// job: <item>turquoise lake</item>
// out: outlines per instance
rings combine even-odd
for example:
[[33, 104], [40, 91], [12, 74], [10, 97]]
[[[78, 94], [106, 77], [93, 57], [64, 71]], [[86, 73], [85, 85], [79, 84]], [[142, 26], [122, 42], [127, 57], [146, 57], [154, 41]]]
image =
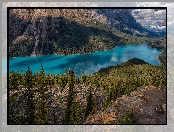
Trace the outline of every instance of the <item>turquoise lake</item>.
[[[125, 62], [130, 59], [136, 57], [142, 59], [147, 62], [151, 64], [158, 65], [160, 65], [160, 61], [156, 57], [163, 51], [148, 47], [147, 44], [142, 44], [140, 45], [132, 45], [118, 46], [111, 50], [95, 52], [93, 52], [90, 54], [77, 54], [68, 56], [52, 55], [47, 55], [32, 57], [23, 57], [11, 58], [9, 61], [9, 71], [15, 71], [20, 70], [21, 73], [22, 70], [26, 71], [29, 65], [32, 72], [37, 71], [39, 72], [41, 68], [41, 62], [43, 66], [46, 74], [50, 73], [55, 74], [61, 73], [59, 74], [61, 74], [68, 70], [68, 68], [75, 70], [76, 74], [80, 75], [79, 74], [81, 70], [84, 74], [90, 74], [90, 73], [98, 71], [99, 69], [118, 64]], [[4, 57], [3, 59], [2, 66], [2, 73], [6, 73], [7, 71], [7, 61]]]

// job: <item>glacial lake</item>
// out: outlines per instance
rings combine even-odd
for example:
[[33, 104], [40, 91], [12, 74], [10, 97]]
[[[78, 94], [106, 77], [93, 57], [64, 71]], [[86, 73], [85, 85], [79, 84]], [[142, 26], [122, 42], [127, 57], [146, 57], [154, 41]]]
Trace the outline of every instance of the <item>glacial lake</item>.
[[[36, 71], [40, 72], [41, 66], [41, 62], [43, 66], [46, 74], [50, 73], [55, 74], [61, 73], [59, 74], [61, 74], [69, 70], [67, 69], [69, 68], [75, 70], [76, 74], [80, 75], [79, 74], [81, 70], [83, 74], [90, 74], [90, 73], [98, 71], [99, 69], [118, 64], [125, 62], [130, 59], [136, 57], [142, 59], [147, 62], [154, 65], [160, 65], [160, 61], [156, 57], [163, 51], [148, 47], [147, 44], [135, 45], [131, 44], [133, 45], [118, 46], [111, 50], [103, 51], [93, 52], [90, 54], [77, 54], [68, 56], [52, 55], [47, 55], [32, 57], [23, 57], [11, 58], [9, 61], [9, 71], [15, 71], [20, 70], [21, 73], [22, 69], [25, 71], [28, 69], [28, 65], [29, 65], [32, 72]], [[2, 64], [2, 73], [6, 73], [7, 69], [6, 67], [7, 63], [5, 58], [4, 57]]]

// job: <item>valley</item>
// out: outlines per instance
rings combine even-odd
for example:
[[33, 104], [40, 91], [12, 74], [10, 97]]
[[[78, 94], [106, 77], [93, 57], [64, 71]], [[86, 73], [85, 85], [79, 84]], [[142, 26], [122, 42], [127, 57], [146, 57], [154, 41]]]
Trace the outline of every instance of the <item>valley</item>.
[[61, 9], [46, 9], [40, 8], [13, 9], [9, 8], [8, 25], [8, 51], [9, 71], [7, 71], [8, 79], [8, 122], [10, 124], [68, 124], [140, 124], [167, 124], [166, 113], [166, 92], [167, 88], [166, 75], [166, 47], [166, 35], [154, 32], [144, 28], [141, 24], [137, 22], [132, 14], [130, 9], [79, 9]]

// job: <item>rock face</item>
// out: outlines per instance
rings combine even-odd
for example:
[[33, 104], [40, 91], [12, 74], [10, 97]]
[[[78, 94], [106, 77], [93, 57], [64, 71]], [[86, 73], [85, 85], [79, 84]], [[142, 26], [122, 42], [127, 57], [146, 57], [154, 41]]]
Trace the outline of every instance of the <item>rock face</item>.
[[[40, 55], [45, 54], [53, 54], [55, 50], [59, 52], [58, 48], [63, 49], [71, 48], [75, 48], [79, 47], [83, 45], [83, 46], [90, 41], [94, 43], [97, 40], [90, 40], [93, 36], [98, 35], [108, 38], [108, 36], [114, 36], [110, 32], [104, 33], [104, 31], [94, 26], [98, 23], [103, 24], [103, 30], [105, 25], [107, 27], [112, 27], [124, 33], [140, 36], [156, 36], [149, 31], [145, 29], [139, 24], [135, 20], [131, 14], [129, 10], [115, 9], [105, 9], [107, 10], [101, 9], [11, 9], [9, 13], [9, 46], [11, 46], [10, 51], [10, 57], [14, 57], [11, 53], [17, 48], [13, 45], [19, 45], [18, 48], [22, 45], [28, 45], [29, 42], [31, 46], [26, 48], [30, 54]], [[106, 45], [102, 46], [105, 41], [104, 39], [103, 42], [98, 42], [98, 48], [107, 47]], [[112, 37], [112, 40], [116, 40], [116, 36]], [[15, 53], [16, 57], [22, 54]]]
[[150, 34], [152, 35], [154, 35], [154, 34], [149, 32], [149, 31], [145, 29], [138, 23], [136, 21], [132, 15], [131, 14], [131, 10], [129, 9], [123, 9], [125, 10], [119, 9], [116, 10], [112, 9], [114, 10], [106, 9], [108, 10], [104, 10], [100, 9], [102, 10], [97, 10], [97, 13], [100, 14], [104, 14], [104, 16], [106, 16], [108, 24], [117, 29], [125, 33], [131, 34], [132, 35], [143, 36], [143, 34], [141, 33], [145, 32], [150, 33], [149, 35], [146, 36], [150, 37]]
[[28, 26], [28, 22], [19, 18], [17, 15], [18, 14], [10, 14], [9, 17], [9, 37], [10, 41], [9, 39], [9, 45], [10, 45], [14, 42], [11, 42], [15, 39], [17, 38], [15, 37], [21, 36], [23, 34], [25, 30]]
[[[132, 112], [134, 116], [136, 121], [135, 123], [138, 124], [165, 124], [167, 123], [166, 116], [166, 99], [165, 88], [160, 88], [152, 86], [148, 86], [144, 87], [137, 88], [137, 90], [133, 92], [128, 96], [124, 95], [118, 98], [110, 105], [104, 110], [100, 110], [99, 112], [89, 115], [85, 121], [84, 124], [120, 124], [119, 119], [125, 117], [126, 110], [132, 110]], [[158, 106], [161, 106], [161, 110], [160, 112], [155, 110], [156, 107], [154, 106], [157, 106], [159, 111], [160, 107]], [[147, 99], [148, 97], [148, 101]]]

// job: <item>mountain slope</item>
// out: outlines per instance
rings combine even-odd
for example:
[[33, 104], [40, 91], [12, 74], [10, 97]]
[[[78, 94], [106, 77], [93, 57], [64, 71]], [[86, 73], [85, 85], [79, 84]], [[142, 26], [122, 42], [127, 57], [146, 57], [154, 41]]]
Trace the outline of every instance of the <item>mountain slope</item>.
[[[9, 77], [9, 98], [10, 102], [9, 117], [10, 124], [30, 124], [29, 121], [34, 122], [34, 124], [98, 124], [117, 124], [124, 123], [128, 120], [121, 119], [125, 116], [125, 109], [131, 108], [133, 113], [128, 112], [126, 117], [128, 118], [136, 116], [136, 121], [143, 124], [152, 124], [159, 123], [163, 124], [166, 122], [165, 118], [166, 116], [160, 114], [166, 114], [164, 110], [162, 112], [160, 106], [166, 103], [165, 97], [166, 93], [166, 67], [162, 66], [155, 66], [148, 64], [142, 60], [135, 58], [123, 64], [118, 65], [101, 69], [100, 71], [89, 75], [84, 75], [78, 78], [74, 72], [69, 70], [67, 73], [60, 75], [48, 75], [44, 74], [43, 66], [40, 72], [35, 72], [33, 76], [29, 67], [25, 75], [25, 73], [20, 74], [19, 72], [10, 72]], [[153, 113], [157, 113], [153, 116], [154, 122], [149, 122], [147, 121], [143, 123], [141, 119], [143, 119]], [[155, 116], [159, 114], [162, 118], [159, 122]], [[154, 97], [155, 93], [162, 96]], [[146, 113], [149, 109], [152, 113]], [[132, 119], [131, 124], [136, 123]], [[29, 115], [30, 112], [33, 112], [33, 115]], [[151, 119], [149, 116], [146, 120]], [[30, 95], [31, 98], [26, 98]], [[19, 116], [18, 112], [22, 113]], [[28, 100], [31, 103], [27, 103]], [[159, 106], [153, 106], [158, 104]], [[141, 111], [142, 108], [145, 111]], [[154, 111], [155, 108], [158, 111]]]
[[[116, 10], [82, 9], [11, 9], [9, 16], [9, 57], [28, 56], [41, 55], [54, 54], [67, 55], [79, 53], [89, 53], [94, 51], [111, 49], [118, 45], [129, 44], [140, 44], [146, 42], [151, 46], [156, 47], [160, 49], [165, 49], [165, 39], [159, 38], [147, 38], [148, 34], [138, 35], [139, 36], [146, 36], [142, 37], [132, 36], [136, 29], [139, 32], [146, 32], [134, 19], [128, 11], [124, 10]], [[116, 25], [116, 21], [118, 22]]]
[[131, 9], [115, 9], [117, 10], [113, 9], [98, 9], [95, 11], [99, 14], [100, 14], [104, 15], [107, 19], [107, 23], [111, 26], [119, 30], [124, 33], [141, 37], [148, 37], [150, 38], [155, 37], [159, 37], [158, 35], [153, 32], [150, 31], [144, 28], [138, 23], [136, 21], [132, 15], [131, 13]]

